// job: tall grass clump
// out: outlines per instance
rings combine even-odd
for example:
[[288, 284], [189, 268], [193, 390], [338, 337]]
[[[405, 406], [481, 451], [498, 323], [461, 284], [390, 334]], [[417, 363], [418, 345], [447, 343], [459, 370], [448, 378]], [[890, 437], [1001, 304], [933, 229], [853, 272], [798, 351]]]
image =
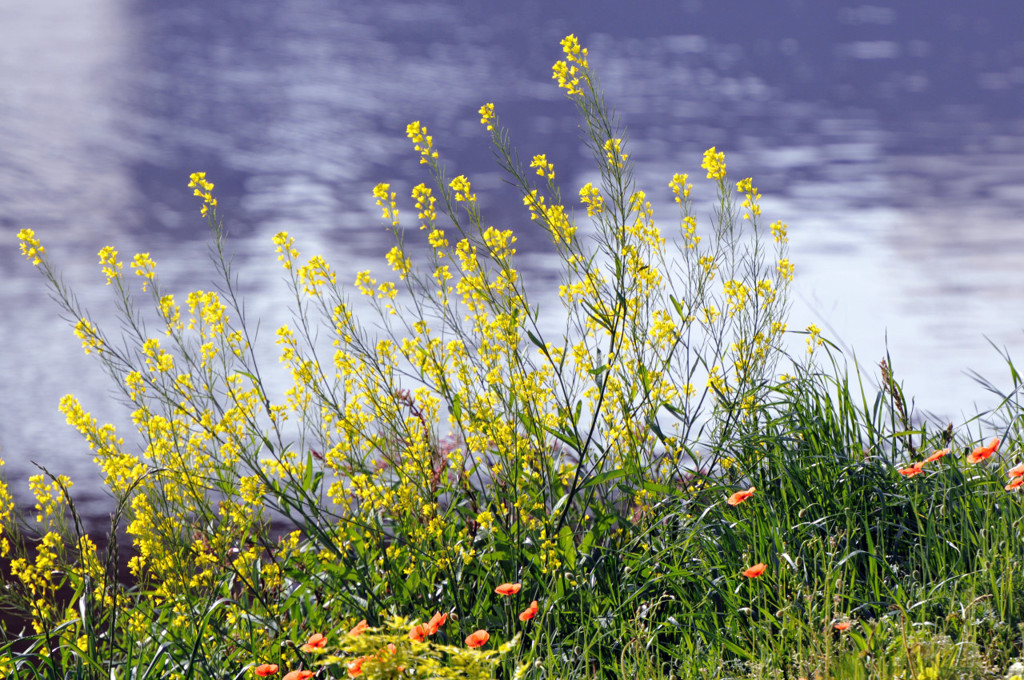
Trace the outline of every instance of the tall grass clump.
[[[382, 182], [372, 191], [394, 241], [386, 279], [361, 270], [347, 288], [323, 254], [303, 258], [297, 238], [281, 231], [272, 240], [292, 300], [292, 321], [275, 332], [288, 387], [278, 389], [280, 368], [261, 365], [228, 250], [213, 183], [200, 171], [189, 179], [211, 231], [215, 286], [184, 293], [164, 289], [150, 253], [124, 258], [111, 246], [99, 251], [99, 266], [114, 295], [121, 333], [110, 336], [83, 308], [32, 230], [20, 231], [21, 252], [40, 270], [83, 347], [106, 367], [138, 430], [129, 442], [68, 395], [59, 407], [91, 448], [114, 504], [109, 542], [99, 551], [76, 515], [70, 479], [43, 469], [29, 480], [37, 516], [16, 519], [8, 487], [0, 486], [1, 551], [14, 553], [5, 599], [29, 619], [26, 631], [5, 633], [0, 672], [30, 678], [451, 677], [861, 677], [984, 673], [1019, 650], [1021, 512], [1006, 443], [970, 449], [981, 421], [939, 432], [917, 424], [887, 363], [877, 397], [856, 392], [814, 325], [805, 330], [808, 353], [794, 360], [785, 351], [791, 265], [786, 224], [764, 220], [753, 180], [729, 181], [724, 155], [712, 147], [702, 156], [712, 214], [697, 221], [688, 174], [675, 174], [666, 185], [680, 212], [668, 235], [654, 221], [651, 197], [635, 184], [625, 134], [600, 94], [584, 48], [568, 35], [553, 77], [576, 107], [597, 178], [564, 201], [552, 162], [544, 154], [521, 160], [492, 103], [478, 110], [498, 162], [524, 208], [520, 230], [487, 225], [469, 177], [450, 174], [426, 125], [414, 121], [405, 130], [425, 175], [406, 200]], [[516, 238], [527, 232], [546, 235], [562, 269], [558, 309], [542, 309], [517, 266]], [[121, 531], [130, 539], [130, 583], [118, 577]], [[1008, 408], [999, 437], [1017, 442], [1018, 413]]]

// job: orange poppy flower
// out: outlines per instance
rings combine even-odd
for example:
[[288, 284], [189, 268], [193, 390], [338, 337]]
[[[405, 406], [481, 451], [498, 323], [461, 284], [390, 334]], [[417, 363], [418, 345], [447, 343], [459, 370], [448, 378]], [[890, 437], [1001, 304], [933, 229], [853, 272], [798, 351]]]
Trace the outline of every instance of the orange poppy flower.
[[387, 650], [393, 655], [397, 653], [397, 646], [392, 643], [388, 643], [386, 646]]
[[909, 467], [904, 468], [899, 470], [900, 474], [908, 477], [923, 473], [924, 472], [923, 468], [915, 464]]
[[517, 583], [504, 583], [495, 588], [495, 592], [501, 595], [508, 596], [514, 595], [519, 592], [521, 588], [521, 584]]
[[425, 625], [421, 624], [418, 624], [413, 626], [409, 633], [410, 640], [417, 642], [423, 642], [425, 636], [428, 635], [428, 631]]
[[538, 612], [538, 602], [534, 600], [527, 609], [520, 613], [518, 617], [520, 621], [524, 622], [531, 619], [535, 617]]
[[749, 489], [733, 493], [726, 501], [730, 506], [735, 506], [743, 502], [756, 493], [756, 487], [752, 486]]
[[326, 644], [326, 637], [322, 634], [316, 633], [309, 637], [306, 643], [300, 647], [301, 651], [307, 653], [313, 652], [315, 650], [324, 648]]
[[448, 613], [436, 613], [426, 625], [426, 632], [428, 635], [432, 635], [436, 634], [438, 630], [446, 621], [448, 617]]
[[484, 630], [478, 630], [468, 636], [465, 640], [466, 645], [471, 648], [475, 648], [480, 647], [487, 643], [490, 637], [488, 632]]
[[742, 576], [743, 575], [749, 578], [757, 578], [763, 574], [767, 567], [766, 563], [759, 563], [750, 567], [742, 572]]
[[834, 629], [841, 631], [845, 631], [851, 628], [852, 623], [848, 621], [845, 621], [834, 624]]
[[1009, 474], [1011, 478], [1015, 478], [1024, 477], [1024, 462], [1008, 470], [1008, 474]]
[[1017, 477], [1012, 480], [1005, 486], [1005, 490], [1009, 491], [1016, 490], [1020, 490], [1022, 485], [1024, 485], [1024, 477]]
[[975, 448], [968, 457], [967, 461], [972, 464], [977, 463], [991, 456], [996, 450], [1000, 443], [1000, 438], [993, 438], [988, 445]]
[[950, 449], [946, 447], [945, 449], [937, 450], [922, 462], [917, 465], [934, 462], [940, 459], [950, 453]]
[[261, 677], [265, 677], [276, 674], [278, 672], [279, 668], [277, 664], [261, 664], [254, 669], [255, 674]]
[[364, 618], [354, 626], [347, 634], [354, 637], [361, 635], [365, 630], [369, 628], [367, 622]]
[[290, 672], [283, 677], [282, 680], [306, 680], [311, 677], [314, 673], [308, 670], [296, 670]]
[[768, 567], [768, 565], [763, 562], [759, 562], [753, 566], [743, 569], [743, 576], [749, 579], [756, 579], [763, 574]]
[[363, 672], [362, 666], [367, 657], [363, 656], [356, 659], [347, 665], [348, 675], [351, 677], [355, 677], [362, 674]]

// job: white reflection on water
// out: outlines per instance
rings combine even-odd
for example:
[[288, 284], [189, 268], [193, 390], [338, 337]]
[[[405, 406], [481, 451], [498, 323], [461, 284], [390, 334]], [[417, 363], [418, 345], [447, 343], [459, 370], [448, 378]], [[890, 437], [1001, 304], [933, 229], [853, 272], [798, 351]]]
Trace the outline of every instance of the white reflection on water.
[[[654, 3], [649, 13], [581, 13], [578, 4], [527, 3], [510, 9], [464, 9], [453, 3], [337, 2], [322, 0], [158, 4], [110, 0], [0, 4], [0, 222], [4, 227], [0, 376], [0, 442], [13, 477], [25, 476], [34, 457], [83, 479], [92, 471], [87, 452], [56, 411], [59, 396], [72, 390], [99, 419], [128, 425], [97, 366], [88, 363], [42, 291], [41, 281], [9, 245], [18, 227], [36, 227], [85, 303], [109, 324], [111, 299], [95, 266], [95, 251], [112, 242], [124, 253], [152, 251], [168, 289], [180, 297], [211, 277], [197, 207], [184, 186], [189, 171], [209, 170], [235, 235], [232, 245], [251, 315], [263, 317], [262, 336], [273, 364], [272, 329], [290, 317], [269, 237], [283, 228], [293, 232], [304, 254], [324, 253], [346, 275], [379, 264], [389, 246], [369, 189], [380, 179], [403, 195], [424, 178], [404, 136], [405, 123], [419, 118], [429, 125], [453, 174], [469, 173], [491, 224], [519, 227], [527, 274], [538, 291], [554, 289], [558, 270], [545, 241], [531, 236], [521, 207], [491, 166], [475, 111], [483, 101], [495, 101], [525, 157], [546, 151], [566, 182], [565, 193], [591, 179], [570, 107], [551, 83], [548, 70], [561, 36], [575, 30], [590, 48], [592, 63], [629, 131], [638, 182], [655, 202], [656, 216], [670, 223], [676, 214], [665, 185], [675, 171], [699, 177], [700, 154], [712, 144], [727, 152], [733, 178], [752, 176], [764, 195], [765, 218], [789, 222], [798, 279], [791, 327], [826, 326], [870, 368], [883, 356], [886, 335], [898, 376], [923, 407], [951, 418], [991, 401], [961, 372], [968, 367], [994, 377], [1003, 365], [984, 339], [1020, 348], [1024, 187], [1024, 38], [1005, 35], [990, 17], [944, 12], [942, 22], [921, 24], [911, 7], [883, 8], [852, 3], [835, 11], [787, 1], [779, 19], [727, 17], [711, 3]], [[698, 216], [710, 211], [708, 184], [697, 181]]]

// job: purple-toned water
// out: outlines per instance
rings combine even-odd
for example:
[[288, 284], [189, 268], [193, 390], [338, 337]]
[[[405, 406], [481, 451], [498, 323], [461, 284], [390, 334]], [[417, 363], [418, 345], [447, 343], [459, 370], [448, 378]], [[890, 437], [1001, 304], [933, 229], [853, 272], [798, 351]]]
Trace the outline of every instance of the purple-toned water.
[[[288, 321], [287, 295], [269, 237], [282, 228], [291, 231], [305, 256], [320, 252], [346, 275], [379, 264], [390, 245], [369, 191], [380, 180], [390, 181], [401, 196], [425, 178], [403, 131], [412, 119], [428, 125], [452, 174], [469, 174], [489, 224], [525, 226], [527, 216], [494, 167], [476, 109], [493, 101], [524, 157], [547, 152], [570, 195], [591, 176], [571, 108], [549, 77], [561, 37], [573, 31], [590, 50], [592, 65], [628, 130], [637, 177], [666, 226], [676, 219], [666, 184], [674, 171], [699, 177], [701, 152], [713, 145], [726, 152], [732, 178], [752, 176], [762, 192], [765, 217], [788, 222], [797, 277], [791, 328], [816, 323], [873, 367], [889, 346], [895, 370], [920, 406], [952, 420], [995, 402], [963, 373], [969, 368], [998, 379], [1005, 367], [985, 337], [1021, 355], [1024, 253], [1024, 3], [965, 4], [952, 0], [889, 6], [793, 0], [773, 3], [667, 2], [557, 2], [473, 3], [306, 0], [182, 1], [51, 0], [0, 3], [0, 262], [4, 282], [0, 294], [0, 455], [21, 498], [32, 459], [75, 478], [80, 507], [95, 520], [108, 512], [87, 448], [56, 410], [59, 397], [72, 391], [95, 416], [130, 433], [125, 410], [112, 399], [106, 377], [59, 318], [37, 274], [17, 252], [15, 232], [33, 227], [95, 317], [112, 324], [112, 300], [94, 257], [103, 245], [152, 254], [166, 286], [180, 297], [210, 280], [205, 226], [186, 184], [190, 171], [205, 170], [216, 185], [251, 314], [264, 317], [261, 337], [273, 357], [273, 327]], [[519, 235], [525, 273], [538, 293], [557, 276], [545, 242], [525, 227]], [[696, 194], [710, 197], [710, 186], [697, 181]]]

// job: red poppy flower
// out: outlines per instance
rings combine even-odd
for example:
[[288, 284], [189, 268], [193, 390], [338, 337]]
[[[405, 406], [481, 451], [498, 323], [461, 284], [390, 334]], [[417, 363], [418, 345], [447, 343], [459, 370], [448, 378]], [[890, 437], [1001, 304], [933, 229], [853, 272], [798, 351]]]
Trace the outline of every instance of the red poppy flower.
[[279, 670], [278, 664], [261, 664], [254, 669], [255, 674], [261, 677], [265, 677], [276, 674]]
[[436, 634], [438, 630], [446, 621], [448, 617], [448, 613], [436, 613], [426, 625], [426, 631], [428, 635], [432, 635]]
[[317, 649], [325, 648], [326, 642], [326, 637], [322, 634], [316, 633], [309, 637], [306, 643], [300, 647], [302, 652], [309, 653]]
[[520, 613], [518, 617], [520, 621], [524, 622], [531, 619], [535, 617], [538, 612], [538, 602], [534, 600], [527, 609]]
[[521, 588], [521, 584], [517, 583], [504, 583], [495, 588], [495, 592], [501, 595], [508, 596], [514, 595], [519, 592]]
[[283, 677], [282, 680], [306, 680], [311, 677], [314, 673], [308, 670], [296, 670], [290, 672]]
[[909, 467], [904, 468], [899, 470], [900, 474], [908, 477], [923, 473], [924, 469], [915, 464]]
[[356, 659], [347, 665], [348, 675], [351, 677], [355, 677], [362, 674], [363, 672], [362, 666], [367, 657], [363, 656]]
[[418, 624], [413, 626], [409, 633], [410, 640], [417, 642], [422, 642], [427, 634], [428, 636], [428, 631], [425, 625]]
[[1016, 477], [1010, 481], [1010, 483], [1005, 486], [1005, 490], [1009, 491], [1016, 490], [1020, 490], [1024, 482], [1024, 477]]
[[471, 648], [475, 648], [480, 647], [487, 643], [490, 637], [488, 632], [484, 630], [478, 630], [468, 636], [465, 640], [466, 645]]
[[749, 578], [757, 578], [763, 574], [767, 567], [766, 563], [759, 563], [750, 567], [742, 572], [742, 576], [743, 575]]
[[348, 633], [348, 635], [353, 637], [361, 635], [365, 630], [369, 628], [367, 622], [364, 618], [352, 628]]
[[1015, 478], [1024, 477], [1024, 463], [1021, 463], [1007, 471], [1011, 478]]
[[922, 462], [917, 465], [934, 462], [940, 459], [950, 453], [950, 449], [946, 447], [945, 449], [937, 450]]
[[991, 456], [996, 450], [1000, 443], [1000, 438], [993, 438], [988, 445], [975, 448], [968, 457], [967, 461], [972, 464], [977, 463]]
[[752, 486], [749, 489], [733, 493], [726, 501], [730, 506], [735, 506], [743, 502], [756, 493], [756, 487]]
[[851, 628], [852, 623], [848, 621], [845, 621], [834, 624], [834, 628], [839, 631], [845, 631]]

